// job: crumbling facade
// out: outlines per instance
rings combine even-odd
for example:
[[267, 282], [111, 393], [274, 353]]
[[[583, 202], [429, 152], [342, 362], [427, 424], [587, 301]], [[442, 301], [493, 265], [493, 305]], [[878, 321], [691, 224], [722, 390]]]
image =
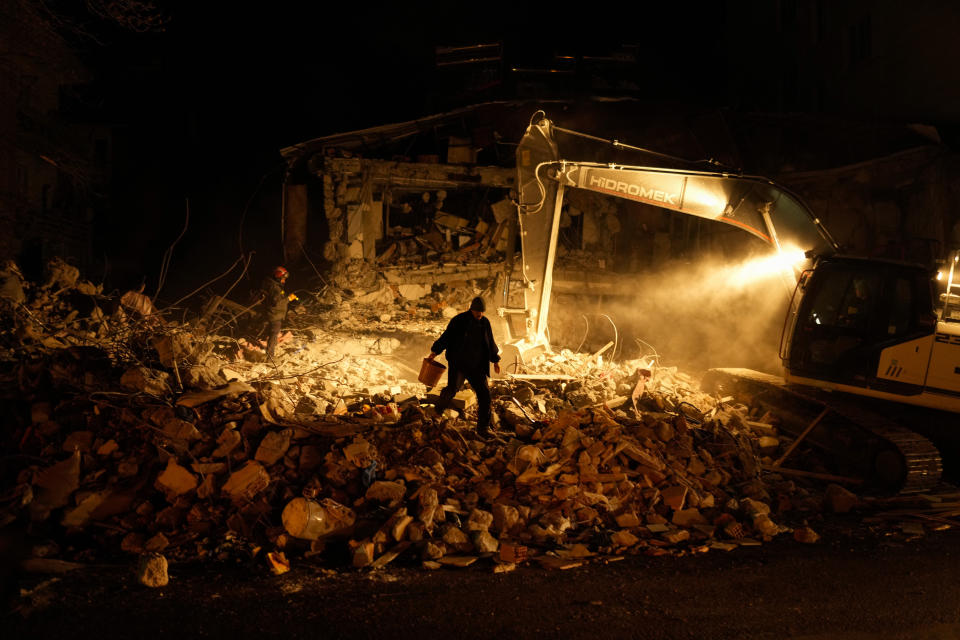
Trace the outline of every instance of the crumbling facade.
[[[508, 194], [515, 181], [514, 171], [499, 167], [482, 167], [420, 162], [402, 162], [354, 158], [323, 158], [311, 165], [311, 172], [322, 184], [322, 211], [328, 231], [322, 254], [334, 274], [342, 273], [350, 260], [361, 260], [386, 268], [416, 254], [457, 253], [463, 262], [476, 261], [496, 253], [503, 254], [507, 239], [504, 230], [510, 218]], [[295, 261], [304, 250], [308, 205], [304, 196], [306, 185], [287, 185], [285, 252], [288, 261]]]

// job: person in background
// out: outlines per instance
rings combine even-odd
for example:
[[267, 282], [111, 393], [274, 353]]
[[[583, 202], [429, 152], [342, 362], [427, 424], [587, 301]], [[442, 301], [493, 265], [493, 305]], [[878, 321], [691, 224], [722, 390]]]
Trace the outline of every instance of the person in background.
[[284, 291], [284, 285], [288, 276], [288, 271], [282, 266], [277, 266], [270, 275], [265, 278], [261, 287], [262, 295], [264, 323], [269, 332], [267, 342], [266, 352], [269, 359], [274, 358], [281, 326], [286, 316], [288, 305], [288, 298]]
[[469, 382], [477, 397], [478, 406], [477, 433], [483, 437], [490, 436], [489, 426], [491, 415], [491, 399], [488, 382], [490, 364], [493, 363], [495, 372], [500, 373], [499, 349], [494, 340], [489, 320], [484, 317], [485, 303], [482, 297], [474, 297], [468, 310], [453, 317], [443, 333], [433, 344], [428, 359], [432, 360], [447, 350], [448, 378], [446, 387], [440, 392], [440, 399], [435, 410], [441, 415], [465, 381]]

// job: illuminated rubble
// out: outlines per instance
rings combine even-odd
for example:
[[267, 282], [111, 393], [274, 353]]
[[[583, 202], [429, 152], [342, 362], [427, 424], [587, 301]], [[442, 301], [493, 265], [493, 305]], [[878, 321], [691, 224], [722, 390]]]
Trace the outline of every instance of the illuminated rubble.
[[[257, 361], [258, 341], [214, 334], [149, 313], [143, 303], [114, 305], [96, 286], [75, 279], [27, 289], [26, 306], [7, 306], [15, 320], [4, 333], [3, 403], [10, 420], [3, 436], [6, 459], [0, 525], [27, 530], [35, 558], [85, 563], [122, 554], [161, 554], [170, 559], [218, 561], [257, 557], [278, 574], [301, 562], [377, 568], [395, 560], [430, 567], [471, 565], [480, 559], [502, 571], [521, 561], [559, 569], [630, 554], [682, 555], [756, 544], [790, 533], [799, 542], [816, 542], [823, 510], [845, 512], [864, 503], [845, 489], [810, 482], [763, 471], [782, 445], [774, 416], [752, 414], [747, 407], [700, 392], [694, 379], [651, 358], [611, 363], [600, 353], [556, 352], [529, 366], [540, 375], [493, 380], [496, 436], [485, 440], [475, 435], [468, 397], [464, 414], [435, 415], [429, 390], [415, 380], [417, 359], [400, 339], [375, 332], [390, 327], [421, 335], [426, 346], [446, 323], [438, 300], [388, 307], [353, 302], [333, 308], [320, 301], [293, 313], [277, 364]], [[143, 556], [143, 581], [162, 584], [158, 559]]]

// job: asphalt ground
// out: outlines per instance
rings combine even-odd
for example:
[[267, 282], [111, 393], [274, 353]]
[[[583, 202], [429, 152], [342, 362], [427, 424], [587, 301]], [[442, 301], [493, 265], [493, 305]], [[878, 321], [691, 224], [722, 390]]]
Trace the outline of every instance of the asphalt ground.
[[199, 564], [170, 566], [171, 583], [155, 590], [138, 585], [133, 574], [133, 564], [83, 569], [56, 577], [31, 575], [21, 577], [20, 586], [28, 595], [15, 601], [19, 609], [5, 613], [5, 638], [112, 638], [224, 637], [233, 638], [520, 638], [749, 639], [858, 640], [869, 638], [941, 640], [960, 637], [960, 530], [939, 531], [914, 540], [888, 533], [865, 538], [841, 525], [815, 545], [803, 545], [784, 538], [760, 546], [681, 557], [628, 556], [619, 562], [595, 562], [563, 571], [524, 565], [509, 573], [495, 574], [490, 559], [463, 569], [424, 570], [404, 556], [379, 572], [296, 563], [291, 571], [278, 577], [267, 573], [261, 565]]

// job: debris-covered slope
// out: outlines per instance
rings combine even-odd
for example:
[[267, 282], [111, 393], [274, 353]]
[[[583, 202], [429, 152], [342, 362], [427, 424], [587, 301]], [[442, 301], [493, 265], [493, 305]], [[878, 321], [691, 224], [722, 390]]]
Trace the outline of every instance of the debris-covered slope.
[[[2, 399], [5, 416], [0, 528], [24, 536], [31, 564], [104, 560], [124, 554], [158, 553], [173, 559], [210, 561], [262, 557], [278, 573], [295, 562], [325, 562], [334, 566], [379, 567], [397, 558], [429, 567], [470, 564], [481, 558], [502, 570], [529, 559], [562, 569], [592, 558], [614, 558], [626, 553], [683, 554], [759, 543], [785, 533], [804, 543], [819, 537], [807, 524], [824, 511], [848, 511], [862, 502], [848, 490], [763, 471], [780, 447], [775, 417], [751, 415], [748, 408], [698, 392], [694, 379], [650, 359], [609, 363], [596, 354], [556, 353], [533, 365], [541, 374], [493, 381], [496, 436], [483, 440], [474, 433], [470, 391], [458, 395], [457, 409], [436, 416], [429, 392], [395, 356], [403, 346], [394, 338], [373, 335], [304, 311], [282, 343], [279, 362], [261, 362], [257, 339], [214, 334], [202, 322], [176, 323], [155, 312], [147, 298], [130, 293], [115, 302], [74, 278], [40, 287], [22, 283], [29, 295], [4, 301], [10, 322], [3, 335]], [[143, 558], [143, 582], [161, 583], [165, 567]], [[377, 322], [381, 312], [356, 308], [352, 317]]]

